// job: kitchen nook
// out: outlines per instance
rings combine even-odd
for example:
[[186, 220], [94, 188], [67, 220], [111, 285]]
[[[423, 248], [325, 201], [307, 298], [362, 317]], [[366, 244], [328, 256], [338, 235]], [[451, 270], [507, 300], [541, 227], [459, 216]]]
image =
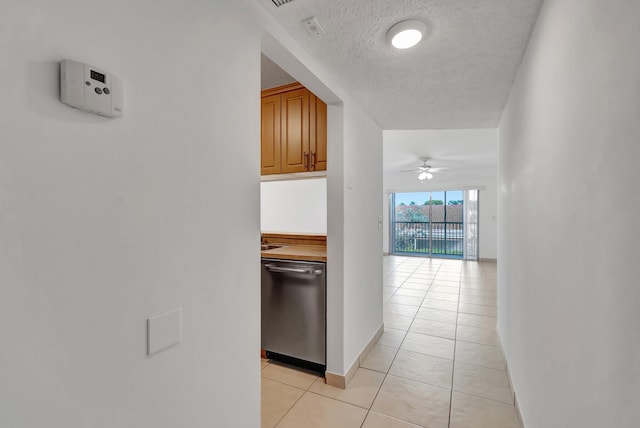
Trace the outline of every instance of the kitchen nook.
[[378, 260], [382, 253], [382, 201], [380, 194], [382, 175], [377, 165], [380, 160], [382, 140], [379, 126], [359, 112], [359, 107], [345, 94], [333, 92], [323, 81], [304, 70], [291, 53], [267, 41], [261, 58], [260, 209], [261, 255], [260, 259], [261, 335], [262, 364], [275, 368], [278, 363], [321, 375], [329, 386], [345, 388], [383, 331], [382, 318], [382, 268], [379, 263], [371, 264], [371, 260]]
[[[326, 179], [327, 159], [327, 106], [322, 100], [298, 82], [288, 82], [275, 88], [263, 88], [261, 95], [261, 337], [261, 357], [312, 371], [324, 376], [326, 368], [327, 328], [327, 252], [326, 248], [327, 200]], [[284, 75], [284, 81], [292, 80]]]

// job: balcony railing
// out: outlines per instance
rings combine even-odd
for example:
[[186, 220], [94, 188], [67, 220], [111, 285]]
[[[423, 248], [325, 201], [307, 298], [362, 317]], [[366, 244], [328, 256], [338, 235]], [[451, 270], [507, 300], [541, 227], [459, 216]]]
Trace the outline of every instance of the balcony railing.
[[395, 222], [394, 232], [394, 253], [401, 253], [425, 254], [458, 257], [463, 257], [464, 239], [463, 222]]

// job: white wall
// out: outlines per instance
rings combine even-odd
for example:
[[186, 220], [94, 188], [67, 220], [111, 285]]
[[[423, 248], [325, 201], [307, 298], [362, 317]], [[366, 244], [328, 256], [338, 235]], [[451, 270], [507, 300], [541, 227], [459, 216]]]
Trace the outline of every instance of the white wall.
[[[496, 129], [453, 129], [451, 130], [384, 130], [384, 151], [395, 157], [400, 156], [407, 148], [402, 146], [404, 141], [419, 140], [425, 147], [424, 151], [429, 153], [441, 151], [444, 158], [440, 162], [447, 164], [446, 156], [460, 159], [450, 161], [450, 170], [437, 173], [432, 180], [422, 183], [412, 174], [384, 171], [384, 194], [383, 198], [384, 210], [384, 219], [383, 248], [385, 253], [389, 252], [389, 192], [416, 192], [450, 190], [480, 189], [480, 210], [479, 215], [480, 225], [479, 258], [497, 259], [497, 169], [495, 165], [497, 157], [498, 134]], [[483, 157], [482, 167], [472, 169], [472, 163], [463, 158], [477, 151], [473, 148], [477, 143], [484, 148], [476, 154]], [[449, 149], [445, 147], [455, 145], [456, 149]], [[494, 166], [487, 167], [492, 162]]]
[[382, 189], [382, 130], [360, 107], [351, 103], [345, 103], [344, 128], [344, 236], [343, 246], [344, 256], [344, 318], [345, 368], [350, 368], [382, 324], [382, 231], [377, 218], [382, 215], [382, 203], [380, 196]]
[[593, 0], [545, 1], [500, 125], [498, 322], [500, 332], [526, 428], [637, 426], [640, 419], [640, 314], [638, 307], [640, 300], [638, 253], [640, 204], [638, 160], [640, 156], [640, 58], [638, 54], [640, 3], [636, 0], [597, 1]]
[[261, 232], [277, 232], [327, 234], [327, 178], [310, 179], [281, 181], [269, 181], [261, 183]]
[[488, 179], [485, 183], [484, 187], [479, 193], [479, 258], [484, 259], [497, 259], [498, 252], [497, 248], [498, 204], [497, 179]]
[[[259, 73], [260, 27], [247, 2], [142, 0], [105, 2], [72, 0], [3, 1], [0, 7], [0, 321], [0, 426], [5, 427], [246, 427], [259, 427], [259, 249]], [[121, 76], [125, 89], [125, 116], [121, 119], [105, 119], [75, 110], [59, 102], [58, 61], [65, 58], [85, 61]], [[146, 356], [145, 318], [180, 306], [183, 310], [182, 343], [151, 357]]]

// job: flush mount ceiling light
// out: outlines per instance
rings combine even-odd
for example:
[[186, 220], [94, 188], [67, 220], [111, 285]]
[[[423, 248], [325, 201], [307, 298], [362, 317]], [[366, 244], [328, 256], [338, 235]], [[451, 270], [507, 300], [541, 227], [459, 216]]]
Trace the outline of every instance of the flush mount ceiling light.
[[387, 33], [387, 38], [394, 47], [398, 49], [406, 49], [414, 46], [420, 42], [426, 31], [426, 26], [423, 22], [416, 20], [406, 20], [397, 23], [390, 28]]

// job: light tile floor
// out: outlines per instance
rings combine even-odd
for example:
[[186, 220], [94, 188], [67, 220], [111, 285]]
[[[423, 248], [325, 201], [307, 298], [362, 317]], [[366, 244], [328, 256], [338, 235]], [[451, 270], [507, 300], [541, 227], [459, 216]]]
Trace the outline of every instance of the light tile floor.
[[384, 258], [383, 311], [385, 332], [366, 358], [345, 390], [326, 385], [321, 377], [262, 360], [262, 427], [335, 428], [514, 428], [518, 427], [513, 401], [496, 333], [496, 264], [440, 259], [388, 256]]

